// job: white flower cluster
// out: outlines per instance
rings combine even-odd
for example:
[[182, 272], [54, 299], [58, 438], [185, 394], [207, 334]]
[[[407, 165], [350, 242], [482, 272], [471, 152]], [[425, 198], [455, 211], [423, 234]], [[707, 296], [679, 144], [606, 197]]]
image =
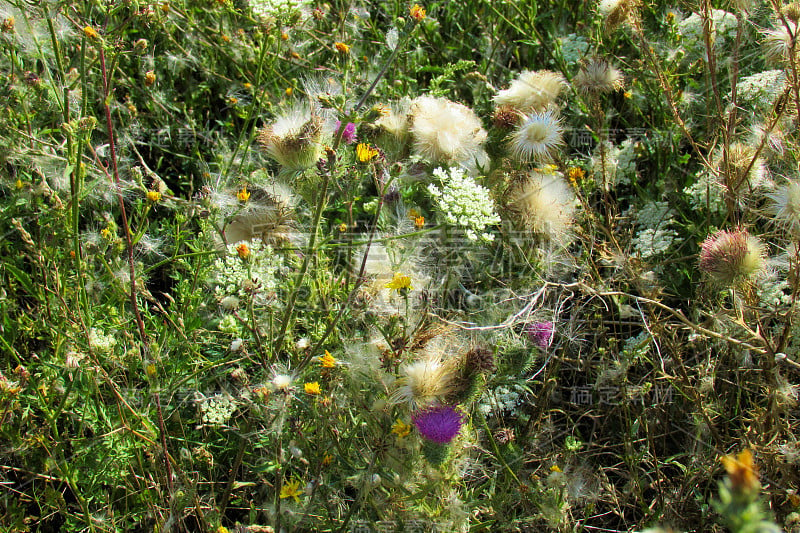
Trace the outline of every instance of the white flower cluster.
[[641, 231], [632, 239], [631, 243], [636, 253], [645, 259], [664, 253], [675, 241], [677, 237], [677, 232], [667, 229], [656, 229], [648, 228]]
[[[692, 59], [706, 56], [706, 49], [703, 28], [703, 18], [699, 13], [694, 13], [678, 24], [678, 31], [683, 39], [683, 43], [686, 47], [687, 55], [692, 56]], [[735, 15], [724, 10], [712, 9], [712, 15], [713, 23], [710, 37], [716, 53], [720, 52], [723, 46], [734, 39], [737, 31], [737, 20]]]
[[[258, 240], [229, 244], [223, 256], [215, 260], [212, 266], [211, 282], [214, 286], [214, 294], [223, 306], [229, 310], [238, 307], [240, 300], [246, 300], [252, 296], [254, 304], [261, 305], [273, 300], [278, 283], [276, 277], [281, 267], [281, 258], [273, 253], [271, 247]], [[242, 251], [240, 247], [243, 243], [249, 253], [243, 259], [240, 255]]]
[[513, 412], [522, 400], [525, 392], [521, 387], [514, 385], [510, 387], [504, 386], [499, 386], [491, 393], [484, 396], [483, 401], [479, 404], [478, 409], [486, 416], [493, 414], [501, 414], [505, 412]]
[[458, 226], [464, 229], [468, 238], [473, 241], [480, 240], [486, 242], [494, 241], [494, 235], [485, 231], [488, 226], [499, 224], [501, 220], [495, 211], [494, 204], [487, 189], [477, 183], [471, 178], [465, 175], [464, 169], [452, 168], [447, 171], [439, 167], [433, 172], [443, 185], [441, 189], [432, 183], [427, 187], [444, 215], [444, 219], [447, 224]]
[[92, 349], [98, 353], [103, 354], [110, 354], [117, 343], [116, 339], [111, 335], [107, 335], [96, 328], [91, 328], [89, 334], [89, 343]]
[[671, 218], [674, 212], [666, 201], [651, 201], [638, 208], [636, 215], [636, 224], [641, 228], [657, 229], [671, 224], [675, 221]]
[[770, 110], [778, 97], [783, 92], [786, 82], [786, 74], [784, 70], [770, 70], [761, 72], [739, 79], [737, 86], [737, 91], [739, 103], [759, 110], [763, 112]]
[[561, 49], [561, 53], [564, 60], [568, 66], [575, 66], [579, 61], [585, 57], [589, 49], [589, 45], [585, 38], [574, 33], [558, 38]]
[[213, 426], [218, 426], [226, 424], [236, 409], [236, 403], [228, 396], [219, 394], [212, 397], [205, 398], [200, 405], [202, 424]]
[[268, 21], [277, 14], [283, 11], [298, 8], [302, 5], [303, 2], [291, 0], [250, 0], [250, 6], [253, 13], [256, 18], [262, 21]]
[[705, 172], [700, 175], [695, 183], [685, 188], [683, 191], [694, 210], [704, 210], [708, 209], [711, 213], [722, 214], [726, 212], [726, 206], [724, 200], [724, 196], [725, 192], [722, 186], [711, 177], [709, 173]]

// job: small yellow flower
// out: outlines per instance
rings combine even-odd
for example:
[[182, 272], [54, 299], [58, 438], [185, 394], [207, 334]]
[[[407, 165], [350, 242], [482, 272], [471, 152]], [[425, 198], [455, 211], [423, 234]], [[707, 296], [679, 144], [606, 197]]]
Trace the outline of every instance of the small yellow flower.
[[399, 417], [393, 425], [391, 432], [395, 434], [400, 438], [406, 437], [410, 434], [411, 430], [411, 425], [404, 423]]
[[15, 188], [18, 190], [22, 189], [24, 186], [24, 185], [21, 179], [18, 178], [15, 183]]
[[154, 71], [150, 70], [145, 73], [145, 77], [144, 82], [146, 87], [150, 87], [151, 86], [155, 83], [156, 79], [156, 75], [155, 75]]
[[414, 223], [416, 228], [421, 229], [425, 226], [425, 218], [421, 215], [414, 218]]
[[327, 466], [331, 464], [333, 460], [333, 455], [328, 453], [326, 453], [323, 458], [322, 460], [322, 464], [323, 466]]
[[216, 533], [230, 533], [228, 529], [225, 527], [220, 525], [218, 528]]
[[147, 376], [151, 378], [155, 378], [157, 375], [157, 369], [155, 365], [151, 363], [151, 364], [146, 365], [146, 372]]
[[368, 162], [374, 158], [379, 154], [378, 150], [372, 147], [368, 144], [363, 143], [359, 143], [356, 148], [356, 152], [357, 158], [360, 162], [364, 163]]
[[248, 82], [245, 82], [243, 85], [244, 89], [246, 89], [248, 90], [252, 88], [252, 84]]
[[426, 9], [418, 4], [414, 4], [409, 11], [411, 18], [418, 22], [422, 21], [426, 16]]
[[413, 290], [410, 276], [399, 273], [395, 273], [391, 281], [385, 285], [385, 287], [399, 292], [409, 290]]
[[735, 456], [731, 455], [719, 457], [722, 463], [734, 488], [739, 490], [748, 492], [757, 489], [759, 484], [758, 479], [757, 469], [754, 463], [752, 452], [748, 449], [746, 449]]
[[303, 492], [300, 488], [300, 482], [297, 480], [293, 480], [285, 483], [282, 487], [280, 493], [280, 499], [290, 498], [290, 497], [294, 499], [296, 503], [299, 503], [299, 496], [303, 494]]
[[292, 95], [293, 93], [293, 88], [291, 87], [287, 87], [285, 91], [285, 94], [287, 97]]
[[109, 228], [103, 228], [100, 232], [101, 235], [104, 239], [109, 240], [112, 238], [112, 233]]
[[342, 54], [348, 54], [350, 51], [350, 46], [345, 43], [341, 42], [334, 42], [334, 47], [336, 51]]
[[233, 106], [237, 105], [239, 100], [238, 99], [238, 98], [232, 96], [228, 98], [228, 103]]
[[284, 32], [282, 32], [280, 36], [281, 40], [287, 41], [289, 38], [289, 37], [288, 33]]
[[632, 92], [630, 91], [625, 91], [623, 94], [624, 98], [628, 99], [632, 98]]
[[550, 471], [552, 472], [561, 473], [562, 471], [562, 469], [556, 464], [555, 464], [550, 467]]
[[83, 29], [85, 36], [89, 38], [94, 39], [98, 38], [99, 36], [98, 32], [93, 28], [90, 26], [85, 26]]
[[250, 255], [251, 253], [248, 247], [245, 243], [241, 243], [236, 247], [237, 255], [242, 259], [247, 259]]
[[585, 171], [578, 167], [571, 167], [568, 171], [568, 178], [571, 183], [576, 184], [578, 180], [585, 178]]
[[161, 193], [157, 191], [153, 191], [149, 190], [146, 194], [147, 199], [152, 202], [158, 202], [161, 198]]
[[347, 224], [343, 223], [341, 223], [338, 228], [339, 232], [343, 232], [347, 231]]
[[320, 363], [323, 368], [334, 368], [336, 365], [336, 359], [332, 356], [328, 350], [325, 350], [325, 355], [319, 358]]
[[247, 189], [245, 185], [242, 189], [237, 192], [237, 199], [242, 202], [246, 202], [250, 199], [251, 194]]
[[304, 389], [307, 394], [314, 395], [321, 395], [321, 390], [320, 386], [318, 382], [310, 382], [304, 384]]

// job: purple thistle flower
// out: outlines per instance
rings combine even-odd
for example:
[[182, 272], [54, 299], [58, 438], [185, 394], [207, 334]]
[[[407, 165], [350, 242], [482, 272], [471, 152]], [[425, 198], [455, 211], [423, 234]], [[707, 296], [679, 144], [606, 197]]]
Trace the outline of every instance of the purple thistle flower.
[[412, 421], [422, 436], [428, 440], [440, 444], [448, 444], [459, 432], [464, 420], [464, 415], [452, 406], [434, 406], [416, 411], [412, 416]]
[[550, 346], [554, 335], [555, 328], [553, 322], [546, 321], [544, 322], [536, 322], [526, 326], [525, 330], [529, 337], [540, 349], [545, 350]]
[[[345, 127], [342, 133], [342, 140], [347, 144], [353, 144], [357, 142], [356, 127], [355, 123], [348, 122]], [[336, 128], [337, 133], [341, 125], [341, 121], [337, 121]]]

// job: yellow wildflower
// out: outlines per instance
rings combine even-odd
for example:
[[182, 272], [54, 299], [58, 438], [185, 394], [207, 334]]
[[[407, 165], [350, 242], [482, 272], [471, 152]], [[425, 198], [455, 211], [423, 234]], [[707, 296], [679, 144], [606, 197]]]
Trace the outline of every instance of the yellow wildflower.
[[98, 38], [99, 36], [98, 32], [93, 28], [90, 26], [85, 26], [83, 30], [84, 33], [86, 37], [93, 39]]
[[758, 488], [758, 478], [757, 469], [755, 466], [752, 453], [749, 449], [746, 449], [735, 456], [731, 455], [719, 457], [722, 463], [734, 488], [744, 491], [750, 491]]
[[410, 16], [416, 21], [419, 22], [426, 17], [426, 9], [418, 4], [414, 4], [409, 11]]
[[568, 171], [568, 180], [574, 184], [579, 180], [585, 178], [585, 171], [578, 167], [571, 167]]
[[328, 350], [325, 350], [325, 355], [319, 358], [320, 363], [323, 368], [334, 368], [336, 365], [336, 359], [332, 356]]
[[145, 77], [144, 82], [145, 86], [148, 87], [152, 86], [155, 82], [156, 80], [156, 76], [154, 72], [155, 71], [150, 70], [145, 73]]
[[425, 225], [425, 220], [424, 216], [421, 216], [421, 215], [414, 218], [414, 223], [416, 228], [418, 229], [422, 229]]
[[289, 39], [289, 37], [288, 33], [284, 32], [282, 32], [280, 36], [281, 39], [285, 41]]
[[345, 43], [341, 42], [334, 42], [334, 47], [336, 51], [342, 54], [348, 54], [350, 51], [350, 46]]
[[247, 259], [250, 255], [251, 253], [248, 247], [245, 243], [242, 243], [237, 246], [236, 250], [238, 255], [241, 259]]
[[347, 231], [347, 224], [343, 223], [341, 223], [338, 228], [340, 232], [344, 232]]
[[218, 528], [216, 533], [230, 533], [228, 529], [225, 527], [220, 525]]
[[363, 143], [359, 143], [356, 148], [356, 152], [357, 158], [360, 162], [364, 163], [368, 162], [374, 158], [379, 154], [378, 150], [372, 147], [368, 144]]
[[152, 202], [158, 202], [161, 198], [161, 193], [157, 191], [154, 191], [148, 190], [146, 194], [147, 199]]
[[15, 188], [18, 190], [22, 189], [24, 186], [24, 185], [21, 179], [18, 178], [15, 183]]
[[326, 466], [331, 464], [333, 460], [333, 455], [326, 453], [323, 458], [322, 461], [322, 466]]
[[395, 434], [400, 438], [403, 438], [409, 435], [411, 431], [411, 425], [404, 423], [399, 417], [393, 425], [391, 432]]
[[304, 384], [304, 389], [307, 394], [314, 395], [321, 395], [321, 390], [320, 386], [318, 382], [310, 382]]
[[285, 91], [285, 94], [287, 97], [292, 95], [293, 93], [293, 88], [291, 87], [287, 87]]
[[251, 194], [247, 189], [245, 185], [242, 189], [237, 192], [237, 199], [242, 202], [246, 202], [250, 199]]
[[399, 291], [412, 290], [411, 280], [410, 276], [399, 273], [395, 273], [391, 281], [384, 286], [390, 289]]
[[562, 471], [562, 469], [556, 464], [555, 464], [550, 467], [551, 472], [561, 473]]
[[303, 492], [300, 488], [300, 482], [297, 480], [287, 481], [281, 488], [280, 495], [280, 499], [290, 498], [290, 497], [294, 499], [296, 503], [299, 503], [299, 496], [303, 494]]

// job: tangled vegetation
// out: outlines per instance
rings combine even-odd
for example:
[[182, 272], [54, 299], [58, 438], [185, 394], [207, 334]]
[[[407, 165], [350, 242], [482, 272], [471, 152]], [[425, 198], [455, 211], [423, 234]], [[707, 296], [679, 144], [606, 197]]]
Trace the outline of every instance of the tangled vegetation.
[[800, 4], [777, 0], [685, 1], [677, 5], [636, 0], [405, 3], [392, 0], [123, 0], [0, 0], [0, 498], [2, 531], [184, 531], [191, 532], [510, 531], [800, 531], [798, 382], [800, 371], [800, 54], [797, 38]]

